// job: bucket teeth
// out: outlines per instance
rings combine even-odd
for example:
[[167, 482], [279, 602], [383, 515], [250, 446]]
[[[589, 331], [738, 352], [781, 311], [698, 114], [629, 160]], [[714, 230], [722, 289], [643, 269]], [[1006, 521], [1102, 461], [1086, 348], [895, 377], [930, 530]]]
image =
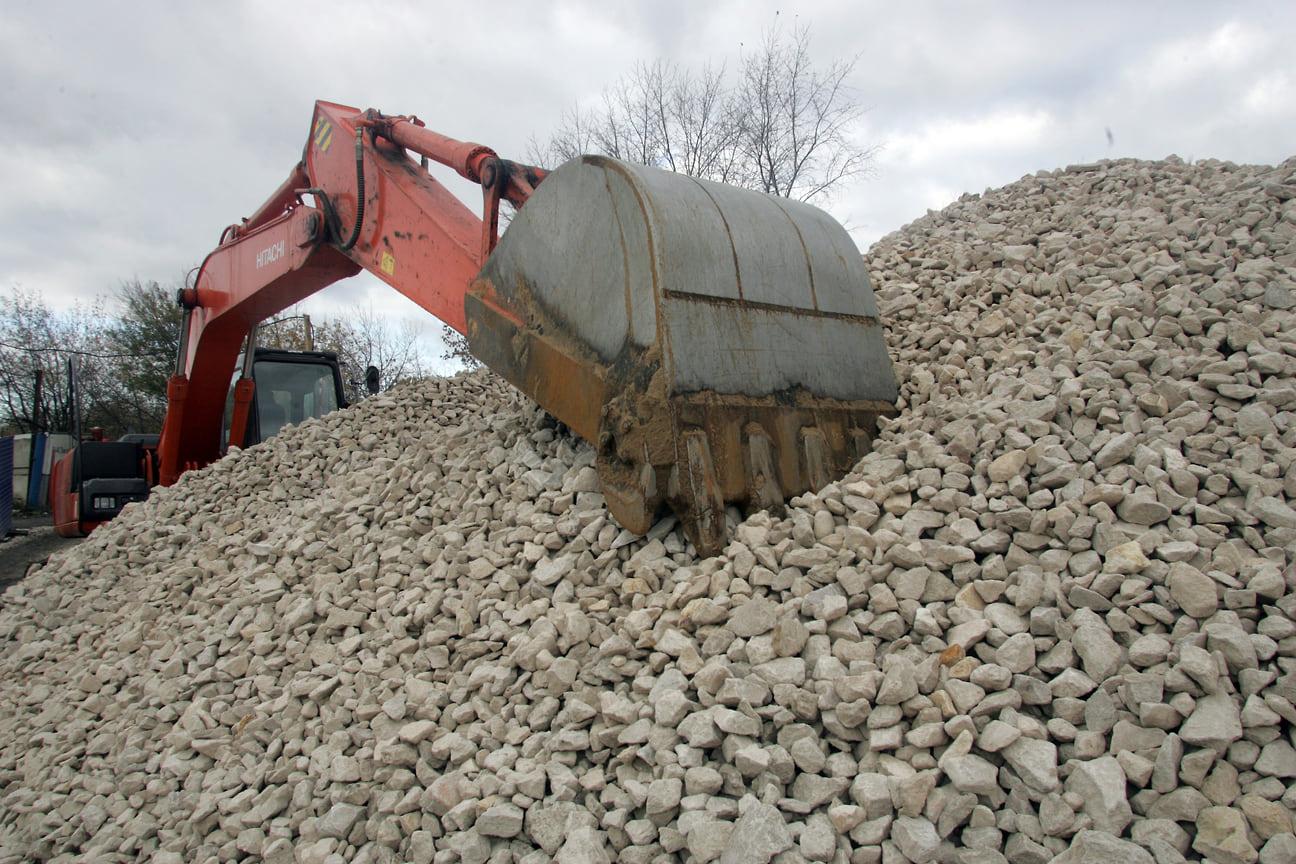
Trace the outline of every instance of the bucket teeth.
[[832, 477], [829, 448], [822, 432], [816, 427], [804, 427], [800, 433], [801, 446], [805, 472], [811, 491], [816, 491], [827, 485]]
[[601, 451], [596, 460], [596, 467], [608, 508], [618, 523], [634, 533], [645, 534], [654, 522], [663, 497], [658, 492], [654, 467], [646, 459], [638, 465], [621, 461], [607, 451]]
[[679, 441], [682, 454], [677, 491], [680, 500], [672, 503], [689, 538], [701, 554], [708, 556], [716, 554], [723, 548], [726, 538], [725, 505], [706, 433], [700, 429], [687, 429], [681, 435]]
[[850, 430], [850, 435], [854, 451], [854, 461], [856, 462], [868, 454], [872, 448], [872, 438], [866, 430], [855, 428]]
[[660, 497], [657, 490], [656, 473], [648, 458], [647, 448], [645, 444], [644, 451], [644, 459], [639, 470], [639, 483], [647, 500], [660, 501]]
[[746, 457], [748, 500], [753, 508], [778, 510], [784, 506], [784, 498], [778, 479], [774, 446], [770, 438], [759, 424], [750, 423], [746, 430]]

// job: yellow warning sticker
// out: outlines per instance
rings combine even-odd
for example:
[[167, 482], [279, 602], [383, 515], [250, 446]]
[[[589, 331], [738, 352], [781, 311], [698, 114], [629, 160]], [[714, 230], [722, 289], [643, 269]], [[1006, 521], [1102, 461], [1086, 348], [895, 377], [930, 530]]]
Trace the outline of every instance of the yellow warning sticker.
[[321, 117], [317, 122], [314, 135], [315, 143], [322, 152], [327, 153], [330, 145], [333, 128], [330, 122]]
[[394, 256], [389, 252], [383, 251], [380, 256], [379, 265], [382, 271], [389, 275], [393, 275], [396, 263]]

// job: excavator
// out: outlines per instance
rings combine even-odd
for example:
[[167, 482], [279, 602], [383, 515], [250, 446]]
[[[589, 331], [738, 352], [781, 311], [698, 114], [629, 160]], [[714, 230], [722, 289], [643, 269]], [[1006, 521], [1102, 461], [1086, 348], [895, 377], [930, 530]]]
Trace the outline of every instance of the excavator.
[[[861, 255], [843, 227], [821, 210], [800, 202], [601, 156], [580, 156], [551, 171], [502, 159], [490, 148], [430, 131], [420, 119], [317, 101], [303, 157], [276, 191], [251, 216], [226, 229], [179, 300], [184, 315], [176, 371], [168, 382], [168, 409], [156, 448], [156, 481], [164, 485], [219, 458], [228, 445], [248, 442], [248, 424], [270, 411], [266, 386], [247, 373], [229, 386], [239, 357], [256, 325], [338, 280], [366, 270], [465, 336], [473, 356], [592, 444], [607, 507], [620, 526], [643, 535], [668, 506], [700, 554], [714, 555], [726, 545], [726, 508], [774, 509], [845, 474], [869, 448], [880, 417], [895, 415], [898, 390], [872, 288]], [[480, 217], [429, 172], [429, 160], [451, 169], [483, 191]], [[77, 514], [81, 489], [69, 480], [63, 489], [63, 523], [71, 534], [91, 526]], [[516, 209], [501, 232], [502, 203]]]
[[[233, 444], [245, 448], [267, 441], [287, 425], [322, 416], [347, 405], [344, 375], [337, 354], [331, 351], [272, 349], [256, 345], [257, 327], [251, 329], [246, 342], [251, 348], [238, 359], [239, 374], [229, 385], [221, 431], [222, 450]], [[100, 427], [81, 432], [81, 409], [75, 367], [70, 362], [68, 379], [75, 446], [54, 463], [51, 470], [52, 508], [56, 533], [68, 537], [84, 536], [119, 513], [127, 504], [146, 500], [159, 478], [159, 434], [129, 433], [114, 441], [106, 440]], [[365, 384], [370, 393], [378, 391], [377, 370], [369, 366]], [[236, 406], [241, 413], [234, 434]]]

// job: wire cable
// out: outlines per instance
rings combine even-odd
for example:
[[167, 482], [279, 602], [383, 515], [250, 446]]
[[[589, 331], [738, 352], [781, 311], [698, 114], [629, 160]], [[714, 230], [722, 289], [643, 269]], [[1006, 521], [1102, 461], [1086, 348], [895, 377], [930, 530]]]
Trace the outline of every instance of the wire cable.
[[22, 346], [0, 341], [0, 347], [16, 351], [31, 353], [67, 354], [92, 357], [102, 359], [114, 359], [148, 357], [170, 357], [169, 353], [150, 352], [104, 353], [66, 348]]

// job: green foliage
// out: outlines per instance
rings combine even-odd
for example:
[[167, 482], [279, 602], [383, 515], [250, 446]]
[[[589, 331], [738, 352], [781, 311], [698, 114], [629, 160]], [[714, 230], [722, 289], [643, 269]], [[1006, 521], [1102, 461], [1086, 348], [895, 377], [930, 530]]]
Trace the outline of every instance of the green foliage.
[[76, 365], [82, 430], [100, 426], [111, 439], [129, 432], [155, 432], [160, 429], [166, 406], [166, 382], [173, 366], [178, 345], [179, 312], [174, 303], [174, 290], [151, 283], [131, 282], [121, 286], [121, 313], [115, 317], [107, 314], [101, 301], [64, 311], [51, 310], [39, 292], [14, 286], [0, 305], [0, 426], [11, 432], [73, 431], [75, 426], [69, 374], [69, 360]]
[[127, 421], [143, 431], [159, 431], [165, 414], [167, 381], [174, 370], [179, 346], [181, 311], [176, 299], [176, 289], [156, 282], [143, 283], [137, 280], [123, 284], [119, 294], [121, 312], [108, 327], [107, 335], [114, 351], [122, 355], [117, 365]]

